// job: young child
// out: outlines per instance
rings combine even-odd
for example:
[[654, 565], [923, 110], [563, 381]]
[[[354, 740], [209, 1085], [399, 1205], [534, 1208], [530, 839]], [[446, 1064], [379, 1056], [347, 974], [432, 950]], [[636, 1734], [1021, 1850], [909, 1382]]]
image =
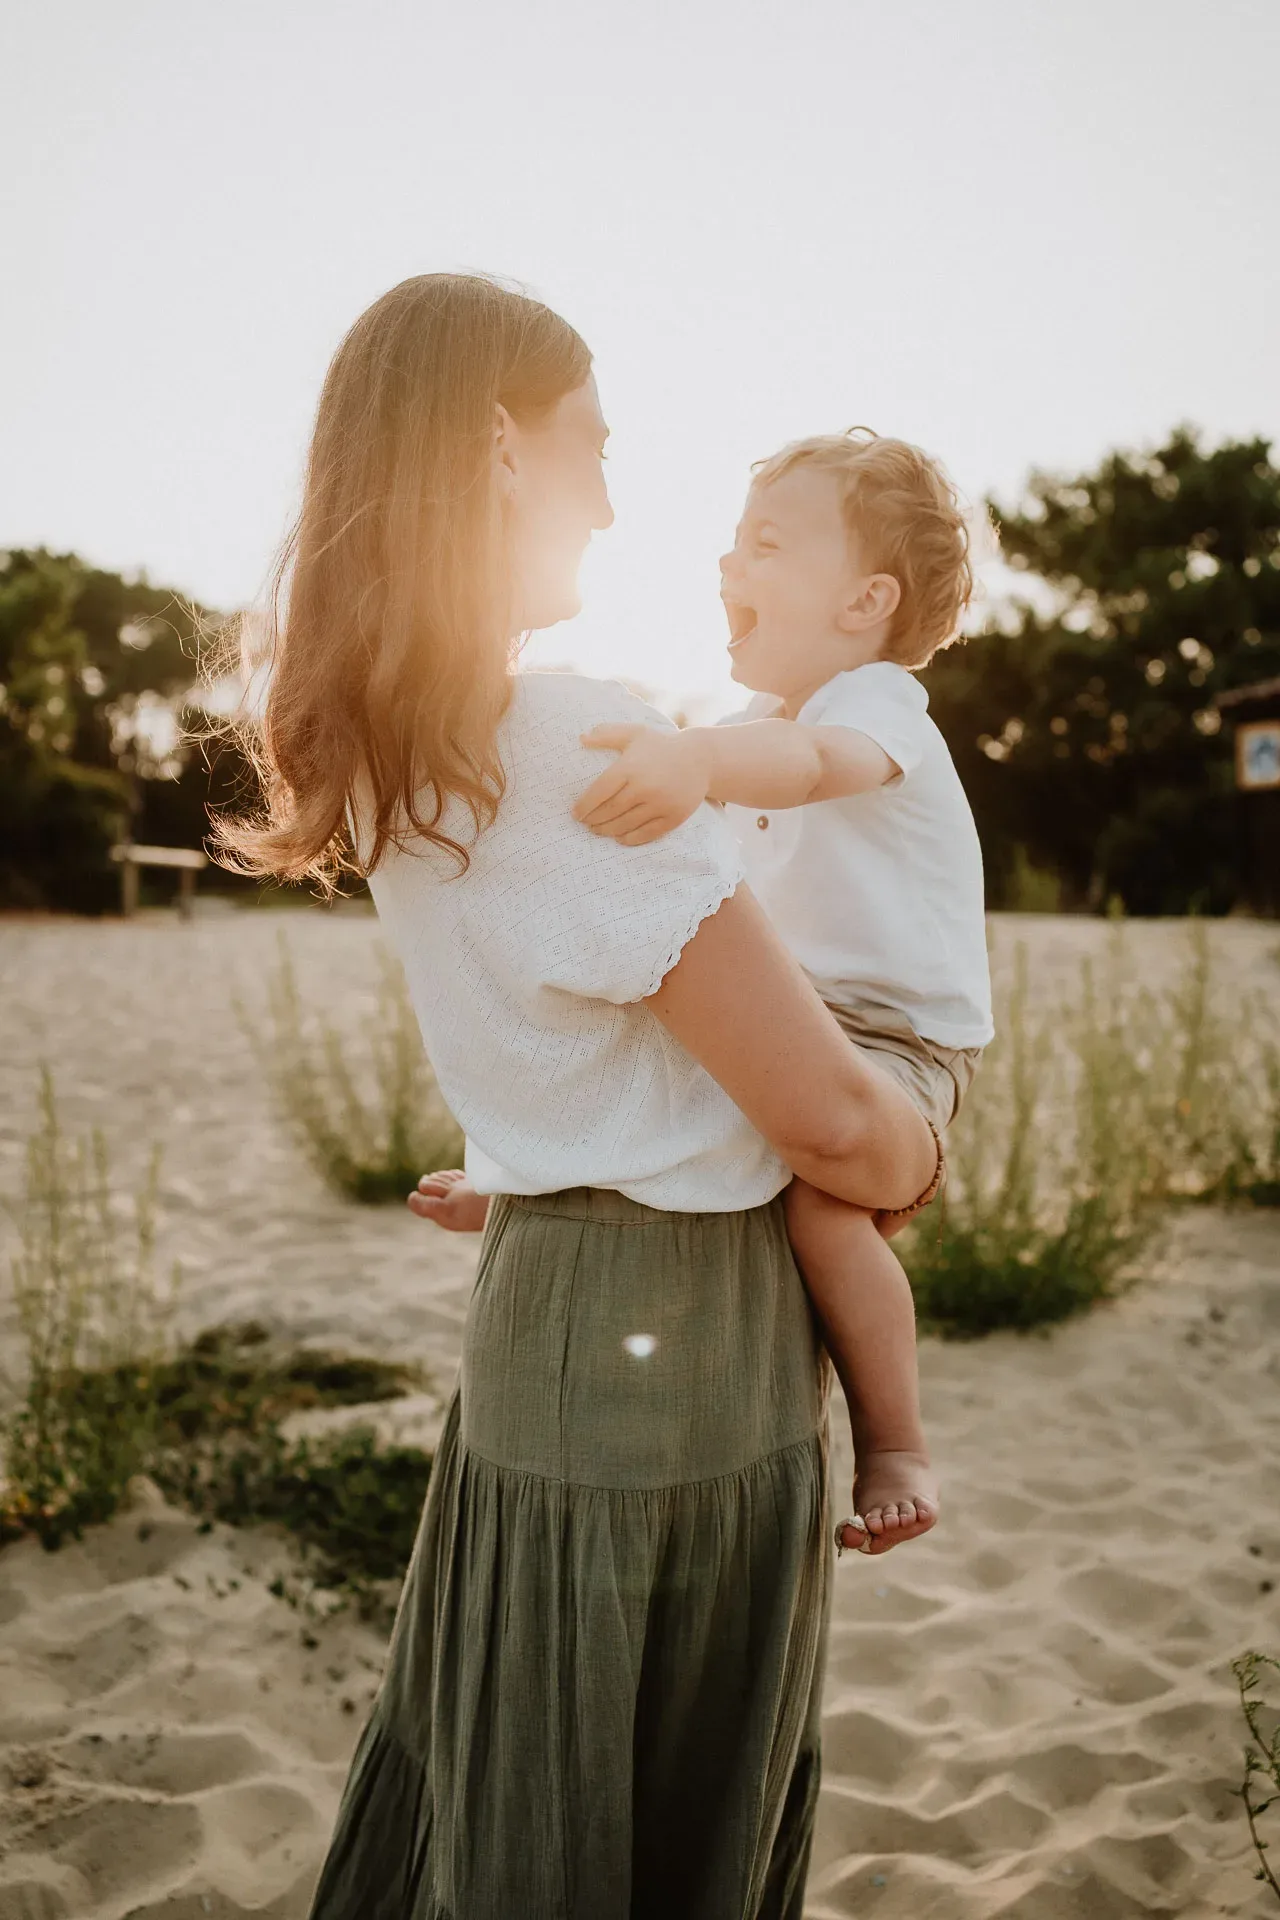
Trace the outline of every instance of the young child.
[[[638, 846], [676, 828], [707, 798], [724, 804], [742, 842], [749, 883], [846, 1034], [904, 1087], [939, 1136], [955, 1115], [992, 1030], [980, 846], [966, 798], [915, 671], [954, 637], [972, 589], [966, 522], [942, 469], [915, 447], [860, 430], [796, 442], [757, 466], [733, 549], [720, 562], [734, 678], [756, 696], [730, 723], [669, 733], [644, 726], [601, 726], [583, 737], [586, 746], [617, 750], [617, 758], [580, 798], [573, 813], [592, 830]], [[886, 1240], [903, 1222], [860, 1211], [795, 1179], [785, 1193], [789, 1234], [847, 1399], [855, 1448], [854, 1516], [836, 1529], [839, 1544], [877, 1553], [928, 1530], [937, 1518], [937, 1492], [920, 1420], [910, 1284]], [[487, 1203], [451, 1172], [423, 1180], [414, 1209], [450, 1227], [482, 1226]]]

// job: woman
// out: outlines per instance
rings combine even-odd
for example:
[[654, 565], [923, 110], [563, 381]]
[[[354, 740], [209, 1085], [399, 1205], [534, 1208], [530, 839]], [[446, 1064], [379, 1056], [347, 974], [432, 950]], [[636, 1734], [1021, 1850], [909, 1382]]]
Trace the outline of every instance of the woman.
[[784, 1230], [780, 1195], [791, 1173], [861, 1206], [907, 1207], [933, 1181], [935, 1146], [907, 1098], [862, 1065], [744, 888], [730, 831], [708, 806], [664, 840], [631, 850], [575, 824], [569, 807], [603, 763], [578, 737], [597, 721], [662, 718], [618, 686], [567, 675], [513, 675], [520, 636], [577, 612], [576, 570], [591, 533], [612, 521], [600, 464], [606, 435], [585, 344], [555, 313], [479, 277], [421, 276], [392, 289], [359, 319], [332, 361], [320, 402], [299, 523], [280, 564], [292, 572], [257, 758], [268, 806], [257, 820], [217, 823], [225, 857], [247, 871], [334, 882], [351, 822], [354, 854], [404, 966], [439, 1084], [468, 1137], [468, 1173], [492, 1203], [452, 1401], [377, 1700], [361, 1736], [312, 1911], [314, 1920], [587, 1920], [616, 1916], [767, 1920], [800, 1915], [818, 1778], [818, 1719], [828, 1581], [824, 1396], [814, 1328]]

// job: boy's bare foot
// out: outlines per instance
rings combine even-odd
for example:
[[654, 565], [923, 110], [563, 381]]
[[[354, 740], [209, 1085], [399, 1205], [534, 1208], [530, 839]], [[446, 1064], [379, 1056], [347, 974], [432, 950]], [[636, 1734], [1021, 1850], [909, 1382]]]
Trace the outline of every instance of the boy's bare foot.
[[461, 1169], [449, 1169], [423, 1176], [414, 1192], [407, 1196], [408, 1208], [417, 1215], [451, 1231], [480, 1232], [485, 1226], [490, 1196], [477, 1194]]
[[868, 1531], [864, 1535], [845, 1527], [842, 1537], [845, 1545], [870, 1554], [881, 1554], [930, 1530], [937, 1522], [939, 1507], [937, 1481], [924, 1454], [888, 1449], [866, 1451], [858, 1458], [854, 1484], [854, 1512], [861, 1516]]

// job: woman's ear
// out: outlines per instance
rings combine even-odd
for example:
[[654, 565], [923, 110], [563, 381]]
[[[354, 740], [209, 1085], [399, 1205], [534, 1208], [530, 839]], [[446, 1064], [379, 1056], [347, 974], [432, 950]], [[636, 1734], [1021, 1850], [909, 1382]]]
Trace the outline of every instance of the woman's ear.
[[879, 625], [893, 616], [901, 602], [901, 587], [897, 578], [884, 572], [859, 579], [839, 612], [838, 623], [843, 632], [858, 633]]
[[513, 498], [516, 490], [516, 477], [518, 428], [505, 407], [499, 402], [495, 408], [493, 451], [495, 474], [501, 494], [506, 499]]

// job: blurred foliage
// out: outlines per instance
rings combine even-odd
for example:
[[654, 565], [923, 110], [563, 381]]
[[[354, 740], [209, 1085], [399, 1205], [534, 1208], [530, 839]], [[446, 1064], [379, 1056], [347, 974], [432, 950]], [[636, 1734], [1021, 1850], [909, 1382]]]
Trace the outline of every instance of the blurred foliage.
[[[197, 623], [209, 615], [171, 591], [89, 566], [75, 557], [34, 549], [0, 554], [0, 818], [0, 907], [41, 907], [96, 913], [115, 906], [120, 884], [108, 850], [122, 836], [152, 844], [201, 847], [207, 830], [206, 804], [231, 804], [245, 788], [249, 771], [233, 748], [220, 749], [211, 769], [202, 752], [179, 744], [179, 728], [199, 672]], [[231, 878], [213, 868], [201, 883], [226, 884]]]
[[[1094, 472], [1067, 478], [1035, 472], [1017, 510], [993, 506], [1007, 562], [1028, 584], [979, 636], [938, 656], [926, 674], [933, 713], [947, 739], [979, 823], [992, 907], [1100, 909], [1117, 904], [1131, 914], [1225, 913], [1243, 896], [1241, 799], [1234, 789], [1231, 733], [1213, 703], [1224, 690], [1280, 675], [1280, 473], [1263, 438], [1207, 446], [1186, 427], [1153, 452], [1113, 451]], [[123, 831], [144, 842], [201, 846], [207, 829], [206, 805], [233, 806], [254, 784], [236, 749], [220, 745], [211, 769], [203, 752], [175, 744], [183, 708], [197, 679], [197, 623], [205, 615], [172, 592], [39, 549], [0, 554], [0, 904], [102, 911], [118, 897], [107, 849]], [[212, 868], [200, 885], [246, 884]]]
[[1234, 789], [1231, 728], [1221, 724], [1212, 701], [1225, 690], [1280, 674], [1280, 472], [1264, 439], [1228, 443], [1208, 451], [1190, 429], [1179, 429], [1154, 453], [1113, 452], [1094, 473], [1067, 479], [1036, 473], [1020, 511], [995, 511], [1007, 564], [1037, 581], [1022, 604], [985, 633], [939, 655], [926, 674], [932, 711], [947, 739], [979, 823], [993, 907], [1024, 905], [1028, 873], [1056, 876], [1065, 906], [1101, 908], [1116, 899], [1132, 914], [1224, 913], [1241, 897], [1240, 800]]

